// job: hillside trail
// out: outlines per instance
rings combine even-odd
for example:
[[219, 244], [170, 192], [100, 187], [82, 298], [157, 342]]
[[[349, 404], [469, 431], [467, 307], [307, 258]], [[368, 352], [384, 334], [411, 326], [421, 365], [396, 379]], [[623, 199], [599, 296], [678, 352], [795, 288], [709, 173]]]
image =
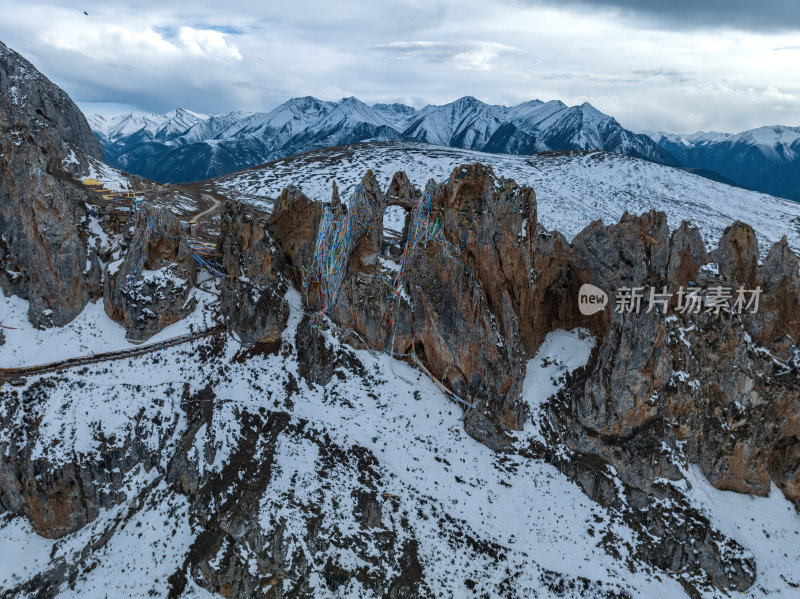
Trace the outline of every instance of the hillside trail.
[[[134, 348], [127, 348], [116, 351], [69, 358], [51, 363], [12, 368], [0, 368], [0, 384], [14, 377], [29, 374], [39, 374], [104, 361], [112, 361], [140, 355], [175, 345], [192, 341], [210, 335], [220, 333], [224, 328], [220, 324], [207, 330], [180, 336], [155, 343]], [[211, 207], [195, 215], [193, 219], [197, 224], [206, 218], [220, 207], [220, 200], [209, 194], [203, 193], [203, 198], [212, 202]], [[11, 329], [15, 328], [0, 324], [2, 328]]]
[[220, 200], [214, 197], [209, 194], [203, 193], [202, 196], [204, 199], [212, 201], [213, 203], [211, 207], [195, 215], [192, 220], [198, 223], [208, 215], [212, 213], [217, 210], [220, 204]]
[[206, 337], [225, 333], [225, 326], [220, 323], [210, 328], [178, 336], [173, 338], [134, 347], [130, 347], [119, 350], [70, 358], [50, 363], [10, 368], [0, 368], [0, 387], [5, 382], [20, 376], [48, 373], [90, 364], [107, 361], [114, 361], [134, 357], [164, 349], [170, 347], [194, 341]]

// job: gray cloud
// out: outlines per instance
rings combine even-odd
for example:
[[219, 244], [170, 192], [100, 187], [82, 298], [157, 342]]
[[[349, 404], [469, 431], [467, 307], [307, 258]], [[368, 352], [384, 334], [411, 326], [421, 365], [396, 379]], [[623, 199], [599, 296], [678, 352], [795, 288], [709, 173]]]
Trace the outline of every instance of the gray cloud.
[[453, 58], [454, 56], [467, 50], [469, 46], [463, 43], [451, 43], [432, 41], [422, 41], [401, 41], [377, 45], [374, 47], [378, 50], [394, 56], [395, 58], [410, 59], [418, 59], [429, 62], [440, 63]]
[[675, 83], [685, 83], [691, 81], [692, 77], [688, 73], [681, 71], [670, 69], [648, 69], [646, 70], [636, 70], [632, 71], [633, 75], [636, 76], [637, 80], [654, 79], [663, 79]]
[[[566, 5], [549, 0], [490, 2], [479, 0], [401, 0], [391, 3], [368, 3], [361, 0], [295, 0], [291, 3], [255, 3], [243, 0], [180, 2], [176, 0], [144, 0], [134, 5], [85, 0], [79, 10], [53, 0], [7, 0], [0, 26], [0, 39], [22, 53], [88, 111], [115, 110], [118, 105], [162, 113], [179, 106], [213, 114], [233, 110], [268, 110], [292, 96], [312, 95], [329, 100], [354, 95], [367, 102], [445, 103], [468, 94], [493, 104], [512, 104], [535, 98], [577, 104], [588, 101], [629, 128], [687, 131], [701, 129], [740, 130], [766, 124], [800, 125], [800, 83], [795, 76], [798, 34], [726, 30], [730, 15], [707, 28], [674, 25], [679, 11], [657, 6], [648, 12], [640, 2], [607, 0], [588, 9], [588, 0], [568, 0]], [[691, 8], [685, 0], [669, 3], [663, 5]]]
[[456, 68], [464, 70], [489, 70], [493, 68], [494, 64], [502, 53], [519, 51], [515, 47], [496, 42], [486, 41], [454, 42], [428, 41], [400, 41], [375, 46], [376, 49], [404, 60], [416, 60], [434, 63], [452, 62]]
[[711, 28], [731, 28], [749, 31], [800, 31], [800, 6], [796, 0], [761, 0], [757, 2], [750, 0], [519, 0], [522, 4], [549, 5], [563, 7], [573, 7], [591, 11], [604, 10], [614, 10], [626, 15], [645, 19], [659, 25], [681, 30], [692, 27]]

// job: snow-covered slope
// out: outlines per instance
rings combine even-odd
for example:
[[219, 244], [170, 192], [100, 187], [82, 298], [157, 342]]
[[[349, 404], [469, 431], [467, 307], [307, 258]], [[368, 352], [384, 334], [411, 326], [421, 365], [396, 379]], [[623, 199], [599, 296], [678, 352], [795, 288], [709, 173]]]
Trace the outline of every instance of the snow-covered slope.
[[[668, 599], [688, 596], [675, 577], [642, 563], [635, 555], [640, 534], [628, 525], [619, 510], [594, 503], [560, 471], [539, 459], [495, 453], [464, 435], [458, 408], [418, 371], [383, 354], [348, 350], [331, 337], [328, 342], [353, 356], [326, 387], [307, 386], [298, 375], [296, 332], [302, 313], [300, 294], [290, 290], [287, 297], [292, 314], [279, 351], [237, 359], [244, 348], [229, 338], [220, 346], [205, 340], [116, 363], [101, 363], [51, 379], [49, 394], [30, 393], [26, 409], [10, 417], [37, 421], [35, 458], [46, 458], [55, 468], [81, 454], [88, 461], [128, 443], [133, 435], [143, 448], [165, 447], [160, 455], [185, 452], [188, 466], [222, 482], [219, 503], [246, 496], [259, 507], [260, 520], [237, 531], [246, 536], [215, 548], [207, 543], [212, 524], [191, 509], [192, 493], [181, 492], [168, 473], [173, 465], [168, 461], [117, 473], [120, 491], [129, 499], [105, 509], [88, 525], [56, 541], [37, 536], [24, 518], [0, 518], [0, 588], [15, 597], [27, 597], [25, 582], [52, 580], [51, 596], [100, 598], [113, 588], [129, 597], [183, 597], [212, 597], [196, 584], [198, 558], [214, 563], [246, 564], [262, 595], [276, 586], [289, 596], [299, 581], [274, 577], [268, 563], [286, 565], [282, 556], [308, 564], [310, 576], [302, 581], [313, 597], [378, 597], [366, 582], [399, 547], [413, 547], [412, 562], [422, 578], [421, 595], [594, 598], [659, 596]], [[679, 482], [692, 508], [710, 519], [710, 525], [737, 539], [758, 564], [756, 590], [788, 599], [799, 580], [794, 566], [800, 558], [800, 520], [777, 489], [767, 499], [718, 491], [695, 473], [688, 484]], [[543, 402], [563, 385], [564, 375], [586, 363], [593, 340], [578, 330], [552, 332], [529, 363], [523, 393], [532, 409], [532, 423], [517, 435], [520, 447], [541, 438], [537, 424]], [[267, 482], [255, 495], [243, 473], [249, 458], [262, 466], [255, 473]], [[288, 416], [277, 432], [266, 427], [252, 442], [253, 432], [282, 412]], [[203, 413], [188, 446], [176, 433], [187, 428]], [[700, 586], [701, 597], [745, 597]], [[375, 501], [379, 507], [365, 513], [364, 501]], [[25, 388], [35, 389], [39, 377], [30, 377]], [[70, 582], [58, 582], [59, 572], [66, 572]], [[13, 430], [28, 430], [21, 419]], [[240, 453], [251, 442], [253, 455]]]
[[387, 187], [395, 171], [405, 171], [416, 187], [423, 187], [428, 179], [444, 180], [458, 164], [480, 162], [493, 166], [496, 174], [531, 186], [536, 191], [541, 222], [548, 228], [559, 230], [570, 239], [592, 221], [617, 222], [625, 211], [636, 214], [652, 209], [666, 211], [671, 229], [677, 227], [683, 219], [699, 227], [708, 249], [715, 247], [725, 227], [737, 219], [750, 224], [757, 233], [762, 254], [785, 234], [794, 250], [800, 249], [800, 204], [719, 183], [676, 169], [633, 158], [602, 152], [533, 156], [529, 157], [491, 154], [409, 143], [356, 144], [347, 148], [319, 151], [281, 160], [217, 180], [214, 185], [229, 196], [269, 209], [271, 202], [289, 184], [299, 185], [310, 197], [322, 201], [330, 200], [332, 181], [336, 181], [342, 193], [356, 185], [367, 170], [372, 169], [382, 184]]

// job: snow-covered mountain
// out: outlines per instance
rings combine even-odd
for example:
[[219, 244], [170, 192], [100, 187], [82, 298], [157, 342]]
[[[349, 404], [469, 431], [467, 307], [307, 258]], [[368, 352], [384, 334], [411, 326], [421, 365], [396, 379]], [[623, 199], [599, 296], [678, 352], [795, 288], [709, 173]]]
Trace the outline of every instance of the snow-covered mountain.
[[753, 129], [734, 134], [711, 132], [700, 132], [686, 135], [660, 132], [648, 132], [649, 136], [661, 147], [689, 167], [711, 170], [721, 174], [737, 184], [771, 194], [800, 201], [800, 127], [771, 126]]
[[164, 115], [137, 113], [112, 117], [89, 115], [89, 122], [103, 145], [108, 160], [112, 165], [158, 181], [183, 182], [208, 178], [306, 151], [366, 141], [412, 141], [496, 153], [529, 154], [545, 151], [600, 149], [672, 165], [680, 164], [648, 137], [625, 130], [614, 118], [598, 111], [588, 103], [570, 108], [560, 101], [544, 102], [534, 100], [511, 107], [486, 104], [470, 96], [441, 106], [429, 105], [419, 110], [399, 103], [368, 105], [353, 97], [330, 103], [311, 97], [292, 98], [268, 113], [232, 113], [214, 116], [198, 114], [182, 108]]
[[[121, 141], [126, 144], [131, 140], [148, 140], [169, 141], [187, 132], [193, 125], [211, 118], [209, 115], [201, 114], [183, 108], [179, 108], [163, 115], [137, 111], [129, 114], [110, 116], [91, 114], [87, 116], [88, 122], [99, 139], [107, 144]], [[108, 147], [104, 143], [104, 150]]]

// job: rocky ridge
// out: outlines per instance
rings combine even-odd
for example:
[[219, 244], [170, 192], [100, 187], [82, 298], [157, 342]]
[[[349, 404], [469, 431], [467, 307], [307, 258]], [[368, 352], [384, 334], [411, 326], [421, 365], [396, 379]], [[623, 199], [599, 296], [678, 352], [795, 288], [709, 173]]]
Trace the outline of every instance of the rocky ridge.
[[[571, 243], [536, 224], [536, 195], [478, 164], [457, 168], [447, 183], [434, 188], [432, 212], [440, 214], [446, 234], [419, 246], [406, 274], [398, 306], [391, 288], [397, 260], [382, 241], [382, 213], [395, 199], [379, 188], [370, 172], [363, 178], [364, 195], [374, 208], [370, 225], [352, 248], [338, 301], [324, 322], [315, 317], [314, 284], [304, 296], [308, 312], [299, 323], [290, 349], [284, 335], [292, 330], [285, 296], [290, 284], [302, 290], [310, 268], [321, 208], [296, 189], [286, 189], [269, 219], [232, 202], [225, 207], [219, 244], [230, 276], [222, 284], [224, 318], [235, 335], [265, 354], [295, 352], [302, 385], [329, 387], [339, 372], [364, 372], [349, 346], [406, 355], [413, 340], [418, 363], [454, 394], [477, 406], [464, 412], [464, 430], [500, 454], [550, 462], [575, 481], [590, 498], [614, 511], [645, 540], [630, 548], [636, 559], [678, 577], [687, 588], [745, 590], [755, 583], [756, 562], [740, 544], [711, 528], [706, 517], [693, 510], [680, 489], [689, 464], [696, 463], [714, 487], [765, 496], [773, 482], [798, 506], [798, 394], [795, 314], [798, 306], [796, 255], [781, 241], [763, 263], [751, 268], [755, 237], [747, 225], [735, 222], [710, 254], [689, 222], [670, 233], [663, 213], [626, 216], [616, 225], [592, 224]], [[190, 519], [199, 533], [185, 566], [204, 587], [235, 596], [251, 596], [262, 582], [249, 578], [241, 561], [219, 561], [233, 534], [239, 544], [273, 547], [272, 559], [260, 567], [293, 579], [313, 566], [302, 561], [275, 562], [274, 552], [286, 550], [280, 536], [264, 538], [245, 504], [269, 485], [269, 466], [244, 477], [248, 484], [224, 502], [216, 487], [239, 471], [276, 460], [275, 435], [302, 438], [302, 427], [283, 411], [239, 415], [243, 438], [217, 479], [190, 455], [194, 437], [214, 424], [216, 384], [184, 400], [194, 407], [174, 421], [172, 436], [163, 437], [158, 423], [135, 433], [89, 469], [68, 464], [56, 468], [32, 457], [30, 441], [7, 446], [2, 478], [3, 506], [13, 513], [25, 513], [40, 533], [57, 538], [76, 533], [128, 495], [106, 467], [132, 473], [140, 464], [163, 473], [163, 483], [191, 499]], [[651, 312], [580, 315], [574, 299], [581, 284], [592, 283], [610, 290], [645, 284], [672, 287], [692, 281], [705, 290], [717, 283], [763, 285], [763, 310], [751, 316]], [[526, 367], [549, 332], [580, 327], [598, 340], [585, 366], [568, 377], [561, 392], [534, 413], [520, 395]], [[408, 543], [391, 548], [379, 568], [400, 568], [404, 597], [423, 593], [424, 569]], [[367, 485], [354, 506], [367, 530], [387, 516]], [[46, 382], [10, 404], [10, 415], [48, 395]], [[542, 438], [520, 443], [518, 431], [533, 425], [542, 431]], [[351, 580], [354, 572], [331, 565], [327, 580]], [[185, 573], [170, 578], [174, 593], [188, 587]], [[328, 545], [312, 532], [305, 540], [320, 551]], [[31, 479], [32, 471], [54, 471], [50, 477]], [[366, 465], [356, 455], [358, 473], [370, 471]], [[60, 584], [57, 571], [52, 572], [48, 584]], [[254, 360], [247, 352], [236, 360]]]

